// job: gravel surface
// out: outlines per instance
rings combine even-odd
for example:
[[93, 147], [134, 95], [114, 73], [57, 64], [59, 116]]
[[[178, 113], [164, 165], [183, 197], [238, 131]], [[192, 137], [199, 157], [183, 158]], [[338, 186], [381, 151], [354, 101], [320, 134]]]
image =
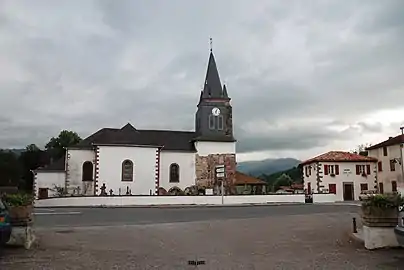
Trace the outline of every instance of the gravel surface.
[[[344, 213], [281, 216], [257, 218], [190, 222], [121, 226], [85, 227], [71, 227], [37, 230], [39, 240], [35, 249], [28, 251], [13, 249], [6, 249], [0, 262], [0, 270], [67, 269], [103, 269], [107, 270], [116, 269], [261, 269], [375, 269], [404, 269], [404, 250], [398, 249], [367, 251], [361, 244], [351, 241], [349, 235], [351, 231], [351, 217], [356, 214]], [[193, 266], [187, 265], [189, 260], [205, 261], [205, 265]]]

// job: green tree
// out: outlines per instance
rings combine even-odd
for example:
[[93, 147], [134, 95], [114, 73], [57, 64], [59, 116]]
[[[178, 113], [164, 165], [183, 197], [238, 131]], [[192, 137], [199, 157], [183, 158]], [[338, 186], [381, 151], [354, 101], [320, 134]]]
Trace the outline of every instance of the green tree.
[[18, 186], [21, 176], [21, 167], [18, 161], [17, 155], [10, 151], [6, 150], [0, 150], [0, 186]]
[[280, 187], [281, 186], [290, 186], [293, 182], [292, 178], [288, 175], [288, 174], [284, 173], [282, 175], [277, 178], [273, 185], [273, 191], [276, 192]]
[[29, 144], [26, 148], [24, 152], [22, 152], [18, 159], [19, 163], [20, 163], [21, 169], [22, 178], [19, 184], [20, 189], [28, 191], [32, 191], [33, 185], [33, 170], [37, 169], [38, 167], [46, 165], [47, 161], [44, 157], [45, 157], [45, 152], [41, 150], [34, 144]]
[[349, 151], [352, 153], [358, 154], [364, 156], [368, 156], [368, 151], [366, 149], [372, 145], [370, 144], [361, 144], [357, 146], [356, 149]]
[[61, 158], [64, 154], [65, 152], [65, 148], [75, 145], [81, 141], [82, 140], [79, 135], [75, 132], [72, 131], [62, 130], [58, 136], [59, 137], [52, 137], [45, 147], [51, 154], [52, 158], [57, 159]]

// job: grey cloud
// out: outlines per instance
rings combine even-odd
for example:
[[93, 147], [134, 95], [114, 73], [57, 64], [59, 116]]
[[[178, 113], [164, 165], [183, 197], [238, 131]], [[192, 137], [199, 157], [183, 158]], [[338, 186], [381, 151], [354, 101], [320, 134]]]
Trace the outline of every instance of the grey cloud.
[[[149, 1], [57, 1], [43, 1], [39, 4], [28, 1], [1, 1], [0, 6], [0, 36], [5, 38], [0, 45], [0, 115], [0, 128], [8, 131], [0, 138], [0, 147], [25, 145], [34, 141], [44, 143], [63, 128], [75, 130], [85, 136], [105, 126], [118, 127], [129, 121], [139, 128], [192, 129], [194, 124], [194, 114], [205, 74], [208, 55], [208, 37], [214, 36], [214, 50], [222, 81], [227, 84], [233, 102], [238, 151], [243, 152], [266, 150], [302, 150], [327, 145], [331, 142], [349, 140], [365, 132], [383, 132], [392, 128], [386, 124], [361, 122], [360, 117], [378, 109], [401, 107], [404, 96], [402, 76], [404, 69], [404, 23], [400, 11], [404, 9], [404, 3], [399, 0], [375, 1], [312, 1], [310, 6], [304, 1], [202, 1]], [[258, 133], [252, 127], [262, 125], [265, 132]], [[347, 126], [345, 130], [337, 132], [332, 126]]]
[[377, 122], [375, 123], [369, 123], [359, 122], [358, 125], [364, 132], [371, 132], [375, 133], [382, 132], [383, 128], [383, 126], [382, 124]]

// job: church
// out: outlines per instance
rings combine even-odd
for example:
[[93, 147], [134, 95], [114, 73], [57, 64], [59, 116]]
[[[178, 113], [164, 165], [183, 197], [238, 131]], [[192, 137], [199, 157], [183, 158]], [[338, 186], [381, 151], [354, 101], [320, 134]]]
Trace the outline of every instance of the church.
[[[34, 189], [38, 199], [60, 196], [61, 190], [65, 193], [72, 195], [90, 196], [107, 195], [154, 195], [177, 194], [190, 189], [196, 190], [200, 194], [220, 194], [222, 180], [225, 194], [234, 194], [234, 186], [236, 174], [236, 141], [233, 135], [232, 107], [226, 86], [221, 83], [214, 56], [211, 50], [203, 89], [200, 93], [195, 119], [195, 131], [155, 130], [147, 130], [137, 129], [129, 123], [120, 128], [103, 128], [86, 138], [76, 145], [67, 149], [63, 158], [35, 171]], [[221, 179], [217, 179], [215, 169], [219, 165], [225, 165], [225, 176]]]

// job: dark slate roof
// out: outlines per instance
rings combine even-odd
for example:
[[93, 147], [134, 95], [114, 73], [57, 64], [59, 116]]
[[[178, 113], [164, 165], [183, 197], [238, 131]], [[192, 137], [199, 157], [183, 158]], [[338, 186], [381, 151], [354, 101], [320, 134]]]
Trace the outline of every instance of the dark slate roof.
[[140, 130], [136, 129], [129, 123], [120, 129], [108, 128], [104, 128], [91, 135], [79, 143], [73, 148], [90, 148], [94, 145], [132, 145], [149, 146], [162, 147], [162, 150], [185, 151], [196, 152], [193, 141], [195, 137], [195, 132], [187, 131], [154, 130]]
[[203, 93], [203, 97], [206, 98], [210, 97], [213, 98], [222, 98], [223, 96], [223, 91], [217, 67], [213, 53], [211, 51], [210, 55], [207, 70], [204, 86]]
[[404, 137], [403, 135], [399, 135], [395, 137], [390, 137], [389, 139], [375, 145], [371, 146], [365, 149], [367, 150], [371, 150], [383, 147], [385, 147], [399, 144], [404, 143]]
[[65, 154], [63, 157], [48, 165], [44, 167], [40, 168], [39, 167], [36, 171], [44, 172], [48, 172], [63, 171], [65, 170]]

